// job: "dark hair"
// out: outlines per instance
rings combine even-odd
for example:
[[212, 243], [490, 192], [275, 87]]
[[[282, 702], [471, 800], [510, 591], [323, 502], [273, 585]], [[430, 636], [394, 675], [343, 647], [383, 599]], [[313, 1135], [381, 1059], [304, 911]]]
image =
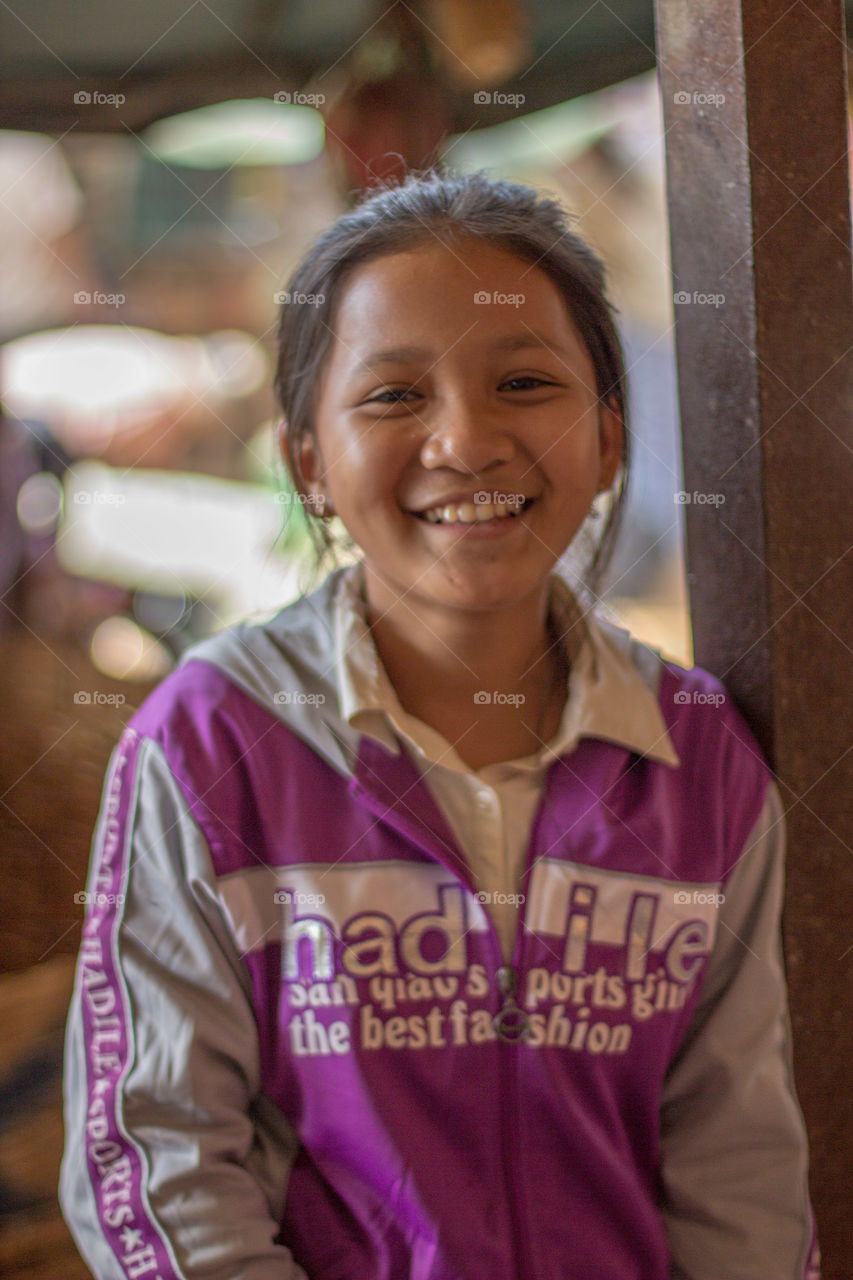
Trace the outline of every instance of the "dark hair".
[[[598, 256], [568, 227], [568, 216], [557, 202], [524, 185], [489, 178], [483, 171], [464, 176], [444, 176], [432, 170], [409, 175], [402, 183], [371, 188], [356, 207], [336, 220], [316, 241], [293, 272], [285, 289], [292, 300], [282, 304], [275, 385], [285, 419], [286, 463], [297, 492], [305, 493], [298, 452], [305, 434], [314, 432], [315, 393], [334, 340], [333, 309], [347, 275], [357, 266], [377, 258], [416, 247], [430, 238], [476, 237], [506, 249], [545, 272], [556, 284], [593, 360], [599, 398], [614, 402], [626, 425], [621, 465], [612, 503], [581, 579], [589, 591], [597, 592], [616, 538], [626, 496], [629, 458], [625, 361], [605, 287], [605, 269]], [[308, 521], [317, 552], [317, 571], [335, 549], [328, 528], [315, 518]]]

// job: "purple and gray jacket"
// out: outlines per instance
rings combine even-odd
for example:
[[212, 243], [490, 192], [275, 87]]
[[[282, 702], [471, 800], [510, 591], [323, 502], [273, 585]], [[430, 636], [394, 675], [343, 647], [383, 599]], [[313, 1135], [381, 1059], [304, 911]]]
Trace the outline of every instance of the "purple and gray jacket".
[[243, 624], [193, 648], [134, 716], [112, 758], [93, 846], [87, 911], [68, 1032], [62, 1207], [82, 1254], [99, 1280], [775, 1280], [818, 1280], [819, 1264], [808, 1198], [806, 1137], [792, 1082], [785, 986], [779, 935], [785, 837], [778, 792], [749, 732], [716, 681], [702, 670], [684, 671], [635, 642], [630, 656], [657, 700], [681, 763], [676, 769], [590, 735], [550, 766], [530, 837], [520, 922], [510, 967], [449, 827], [407, 752], [392, 753], [339, 716], [329, 613], [336, 575], [265, 624]]

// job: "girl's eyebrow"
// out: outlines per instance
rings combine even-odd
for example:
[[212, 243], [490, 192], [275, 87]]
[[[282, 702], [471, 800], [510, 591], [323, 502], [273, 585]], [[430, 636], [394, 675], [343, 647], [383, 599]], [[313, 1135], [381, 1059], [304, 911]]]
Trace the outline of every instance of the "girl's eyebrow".
[[395, 362], [400, 363], [409, 360], [426, 359], [431, 357], [431, 353], [426, 349], [413, 346], [399, 346], [375, 351], [362, 358], [357, 365], [357, 369], [378, 364]]
[[[568, 354], [559, 342], [551, 340], [531, 330], [522, 333], [510, 334], [497, 339], [489, 345], [491, 350], [502, 352], [512, 352], [524, 349], [546, 349], [566, 357]], [[408, 345], [380, 349], [368, 354], [358, 362], [357, 370], [383, 363], [401, 363], [418, 360], [433, 360], [437, 358], [433, 352], [424, 348]]]

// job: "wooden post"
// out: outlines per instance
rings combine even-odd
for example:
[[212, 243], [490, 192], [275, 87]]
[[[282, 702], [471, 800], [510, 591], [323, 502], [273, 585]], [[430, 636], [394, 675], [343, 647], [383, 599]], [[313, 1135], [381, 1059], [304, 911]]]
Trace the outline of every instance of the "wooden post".
[[840, 0], [687, 0], [656, 0], [658, 50], [664, 112], [683, 449], [688, 572], [696, 662], [723, 678], [776, 768], [788, 810], [789, 848], [785, 938], [794, 1027], [796, 1080], [812, 1143], [812, 1193], [824, 1255], [824, 1280], [847, 1280], [853, 1255], [849, 1191], [853, 1178], [853, 823], [851, 819], [851, 636], [849, 620], [853, 534], [853, 441], [851, 437], [851, 345], [853, 341], [844, 25]]

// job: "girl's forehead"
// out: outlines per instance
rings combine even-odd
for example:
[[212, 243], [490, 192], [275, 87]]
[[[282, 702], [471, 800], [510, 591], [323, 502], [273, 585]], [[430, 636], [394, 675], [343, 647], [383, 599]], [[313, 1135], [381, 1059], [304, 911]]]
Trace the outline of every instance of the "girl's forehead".
[[398, 336], [401, 329], [410, 330], [443, 328], [450, 332], [460, 328], [470, 333], [472, 324], [480, 334], [524, 328], [532, 324], [549, 326], [565, 337], [567, 330], [576, 330], [565, 298], [554, 280], [538, 266], [494, 242], [468, 237], [453, 241], [431, 240], [360, 263], [347, 275], [335, 304], [334, 332], [361, 347], [374, 329], [387, 330], [387, 337]]
[[466, 236], [448, 240], [436, 237], [425, 240], [409, 247], [387, 252], [356, 267], [349, 275], [350, 286], [357, 281], [384, 282], [416, 276], [422, 287], [439, 278], [445, 287], [448, 277], [457, 280], [461, 286], [472, 284], [484, 275], [499, 275], [534, 281], [537, 277], [547, 284], [552, 284], [549, 277], [531, 262], [507, 247], [476, 237]]

